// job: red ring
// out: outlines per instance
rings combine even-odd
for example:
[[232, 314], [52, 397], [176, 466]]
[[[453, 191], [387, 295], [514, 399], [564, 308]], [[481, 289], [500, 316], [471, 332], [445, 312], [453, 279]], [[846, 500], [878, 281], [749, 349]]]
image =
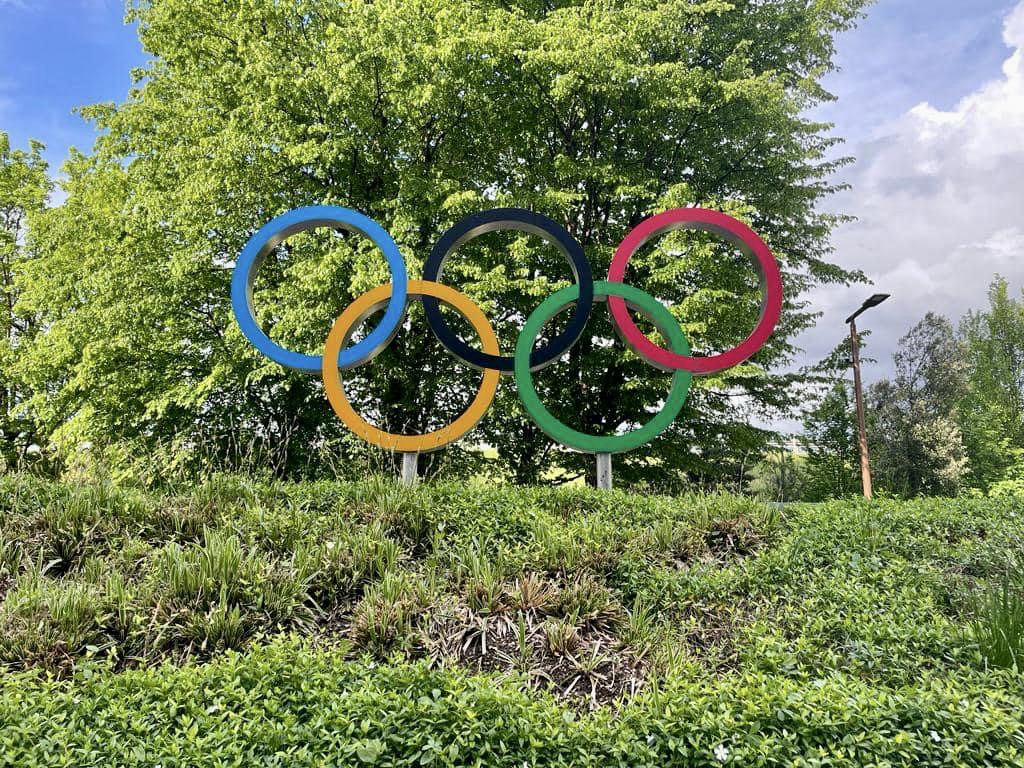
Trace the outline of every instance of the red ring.
[[759, 273], [763, 295], [760, 319], [753, 332], [740, 344], [721, 354], [705, 357], [695, 357], [677, 354], [654, 344], [635, 326], [623, 298], [609, 295], [608, 302], [613, 319], [625, 342], [652, 365], [667, 370], [686, 370], [699, 375], [712, 374], [742, 363], [760, 350], [770, 337], [781, 315], [783, 291], [778, 265], [770, 250], [757, 234], [743, 223], [721, 212], [698, 208], [675, 208], [650, 217], [631, 230], [617, 248], [606, 278], [611, 282], [623, 282], [630, 257], [650, 239], [673, 229], [694, 229], [710, 232], [723, 237], [747, 253]]

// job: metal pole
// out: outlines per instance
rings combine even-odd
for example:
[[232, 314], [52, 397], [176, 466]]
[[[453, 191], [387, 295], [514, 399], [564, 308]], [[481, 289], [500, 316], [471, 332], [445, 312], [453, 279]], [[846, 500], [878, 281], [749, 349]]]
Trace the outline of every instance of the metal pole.
[[865, 410], [862, 392], [859, 351], [859, 342], [855, 322], [851, 318], [850, 323], [851, 345], [851, 357], [854, 374], [854, 382], [859, 438], [859, 447], [863, 492], [864, 498], [872, 499], [872, 486], [865, 421]]
[[412, 486], [417, 480], [417, 475], [418, 453], [412, 452], [407, 452], [402, 454], [402, 473], [401, 478], [404, 485]]
[[597, 473], [596, 480], [596, 487], [600, 489], [610, 490], [612, 487], [612, 458], [610, 453], [597, 453], [596, 458]]

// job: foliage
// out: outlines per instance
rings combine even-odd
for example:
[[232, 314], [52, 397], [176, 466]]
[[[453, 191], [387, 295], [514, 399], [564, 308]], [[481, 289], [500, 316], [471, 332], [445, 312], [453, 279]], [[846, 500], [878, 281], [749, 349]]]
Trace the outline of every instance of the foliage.
[[1001, 575], [975, 594], [972, 598], [972, 618], [970, 632], [986, 664], [1024, 672], [1024, 569], [1024, 538], [1018, 537], [1011, 541]]
[[814, 501], [831, 498], [840, 498], [852, 495], [860, 490], [860, 452], [857, 431], [855, 401], [851, 386], [846, 380], [837, 380], [816, 405], [809, 409], [804, 418], [804, 431], [800, 441], [808, 456], [801, 474], [803, 499]]
[[956, 420], [956, 406], [964, 390], [964, 366], [962, 353], [951, 324], [946, 318], [930, 312], [900, 340], [898, 351], [893, 356], [897, 374], [892, 382], [884, 379], [872, 385], [867, 394], [868, 436], [873, 475], [877, 476], [881, 487], [902, 495], [955, 495], [963, 485], [968, 471], [968, 460], [960, 428]]
[[992, 497], [1009, 496], [1019, 496], [1024, 497], [1024, 449], [1014, 449], [1009, 452], [1013, 462], [1002, 471], [1002, 477], [990, 486], [988, 492]]
[[[797, 472], [793, 481], [800, 499], [811, 501], [848, 497], [860, 488], [860, 452], [853, 385], [847, 378], [851, 363], [851, 338], [846, 338], [817, 364], [801, 369], [799, 383], [803, 396], [803, 431], [797, 438], [806, 458], [796, 466]], [[875, 362], [864, 354], [869, 332], [858, 332], [860, 360], [862, 364]]]
[[791, 438], [785, 443], [780, 438], [778, 447], [766, 449], [763, 459], [752, 468], [745, 492], [759, 499], [781, 503], [797, 500], [804, 498], [804, 480], [803, 471], [804, 457], [792, 450], [798, 445], [796, 439]]
[[10, 512], [0, 527], [0, 596], [0, 661], [14, 668], [41, 666], [65, 675], [83, 658], [104, 651], [119, 667], [210, 655], [256, 642], [263, 635], [295, 630], [341, 632], [359, 648], [384, 659], [393, 652], [466, 660], [465, 628], [479, 622], [482, 644], [498, 642], [513, 610], [528, 618], [528, 639], [542, 641], [544, 619], [553, 618], [578, 630], [585, 648], [595, 648], [617, 636], [626, 619], [621, 582], [625, 570], [667, 557], [750, 556], [779, 532], [779, 520], [755, 503], [728, 497], [692, 497], [682, 506], [670, 498], [630, 499], [632, 522], [621, 519], [624, 494], [598, 495], [498, 489], [481, 484], [442, 484], [410, 489], [379, 478], [356, 484], [261, 484], [219, 475], [186, 495], [162, 495], [104, 482], [65, 484], [9, 475], [0, 484], [0, 500]]
[[39, 438], [37, 425], [23, 409], [30, 392], [24, 381], [15, 373], [15, 362], [23, 347], [29, 344], [38, 327], [38, 315], [18, 307], [21, 292], [14, 278], [36, 254], [26, 243], [30, 217], [44, 209], [52, 185], [47, 175], [47, 165], [42, 156], [43, 144], [31, 141], [28, 151], [11, 149], [8, 135], [0, 130], [0, 467], [24, 467], [34, 456], [29, 453]]
[[959, 332], [967, 363], [967, 391], [959, 405], [959, 419], [971, 460], [971, 476], [974, 486], [983, 489], [1020, 475], [1021, 454], [1024, 450], [1024, 327], [1024, 300], [1011, 298], [1006, 280], [998, 277], [990, 287], [988, 309], [968, 312], [961, 323]]
[[1018, 670], [1024, 667], [1024, 589], [1020, 588], [1019, 578], [1004, 576], [1001, 584], [978, 597], [975, 608], [975, 616], [970, 627], [973, 638], [986, 662], [994, 666]]
[[[2, 542], [20, 544], [1, 573], [0, 647], [11, 670], [0, 678], [0, 755], [10, 765], [552, 765], [712, 766], [716, 765], [1017, 766], [1024, 757], [1024, 690], [1019, 672], [1000, 668], [970, 629], [979, 619], [972, 595], [998, 591], [1024, 540], [1024, 508], [1018, 500], [958, 499], [787, 505], [785, 517], [748, 500], [726, 496], [657, 497], [583, 490], [533, 490], [460, 483], [401, 488], [378, 480], [355, 483], [259, 483], [225, 476], [185, 493], [162, 495], [106, 484], [72, 485], [10, 475], [0, 480]], [[155, 617], [169, 603], [210, 607], [208, 664], [174, 664], [200, 652], [173, 639], [179, 653], [139, 655], [147, 632], [170, 637]], [[288, 572], [309, 591], [330, 562], [339, 562], [341, 593], [333, 604], [302, 602], [313, 623], [253, 624], [283, 593], [273, 574]], [[81, 545], [67, 564], [40, 573], [38, 565], [59, 530], [80, 531]], [[505, 596], [470, 611], [466, 597], [498, 581]], [[81, 525], [54, 527], [42, 522], [70, 507]], [[325, 562], [316, 546], [361, 554]]]
[[[1024, 301], [1011, 298], [1006, 280], [997, 276], [990, 287], [988, 308], [966, 313], [955, 334], [949, 320], [930, 312], [903, 337], [893, 358], [896, 369], [895, 381], [881, 380], [867, 390], [868, 437], [875, 488], [900, 495], [953, 494], [969, 489], [999, 496], [1024, 495], [1024, 358], [1019, 350], [1024, 342]], [[858, 458], [852, 397], [842, 376], [849, 364], [848, 341], [817, 366], [802, 372], [802, 382], [811, 405], [805, 414], [803, 444], [809, 458], [797, 481], [806, 500], [840, 497], [853, 492]], [[823, 397], [814, 387], [828, 381], [831, 387]]]
[[[827, 126], [805, 118], [808, 108], [829, 97], [818, 81], [832, 68], [833, 34], [852, 25], [865, 0], [806, 0], [508, 3], [479, 0], [434, 0], [338, 3], [231, 0], [197, 9], [193, 0], [135, 2], [130, 12], [149, 57], [126, 101], [82, 110], [103, 133], [91, 155], [73, 154], [64, 168], [66, 201], [35, 221], [30, 239], [40, 255], [19, 272], [20, 312], [40, 315], [43, 331], [17, 358], [17, 373], [31, 389], [30, 418], [67, 458], [84, 442], [109, 451], [109, 461], [125, 466], [156, 455], [192, 467], [267, 466], [290, 477], [328, 472], [333, 459], [346, 468], [354, 452], [315, 381], [283, 370], [254, 353], [233, 322], [227, 298], [230, 268], [248, 236], [275, 214], [305, 203], [338, 203], [366, 212], [394, 234], [415, 277], [432, 243], [459, 217], [492, 205], [515, 204], [550, 214], [580, 239], [598, 276], [625, 232], [649, 214], [671, 206], [699, 204], [721, 208], [750, 222], [772, 246], [785, 272], [788, 305], [773, 341], [748, 365], [699, 383], [683, 416], [651, 449], [619, 460], [620, 482], [708, 482], [742, 476], [736, 457], [752, 465], [768, 437], [748, 417], [789, 407], [786, 378], [765, 372], [791, 356], [793, 336], [814, 318], [800, 298], [809, 286], [859, 278], [829, 262], [828, 233], [838, 217], [817, 210], [836, 165]], [[319, 232], [292, 238], [267, 262], [255, 289], [260, 318], [274, 339], [304, 352], [318, 352], [339, 309], [384, 278], [383, 263], [365, 241], [348, 234]], [[706, 237], [678, 232], [635, 256], [630, 281], [670, 300], [695, 349], [711, 353], [745, 338], [759, 313], [758, 285], [743, 260]], [[589, 333], [565, 360], [537, 376], [546, 403], [581, 429], [604, 433], [640, 422], [664, 394], [668, 379], [616, 345], [604, 308], [597, 307]], [[415, 306], [408, 327], [375, 363], [345, 376], [361, 410], [395, 430], [423, 430], [462, 410], [478, 379], [451, 361], [426, 330]], [[560, 257], [535, 237], [483, 236], [453, 259], [445, 277], [485, 307], [508, 351], [526, 313], [570, 276]], [[501, 471], [518, 482], [561, 482], [593, 471], [584, 456], [559, 452], [522, 414], [506, 381], [475, 439], [497, 448]], [[466, 452], [456, 449], [449, 466], [460, 467]], [[678, 468], [679, 477], [666, 481], [663, 466]]]
[[813, 686], [754, 672], [712, 681], [685, 679], [645, 696], [619, 713], [601, 712], [581, 717], [547, 699], [527, 696], [514, 683], [430, 669], [424, 664], [372, 668], [289, 640], [247, 656], [231, 654], [211, 666], [134, 672], [112, 678], [100, 673], [82, 677], [72, 688], [40, 679], [6, 678], [0, 685], [0, 730], [5, 758], [18, 765], [181, 764], [200, 766], [231, 764], [443, 766], [683, 766], [813, 764], [840, 766], [1011, 766], [1021, 758], [1021, 725], [1010, 694], [986, 694], [985, 684], [1010, 684], [1009, 678], [974, 676], [957, 687], [927, 679], [919, 689], [878, 692], [853, 676], [829, 675]]

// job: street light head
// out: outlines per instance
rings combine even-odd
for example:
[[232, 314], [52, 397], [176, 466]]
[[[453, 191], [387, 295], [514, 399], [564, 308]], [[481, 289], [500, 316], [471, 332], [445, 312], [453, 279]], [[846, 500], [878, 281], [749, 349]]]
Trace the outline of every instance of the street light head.
[[882, 303], [890, 297], [890, 294], [876, 293], [864, 301], [860, 308], [844, 321], [848, 324], [851, 323], [861, 314], [865, 311]]
[[877, 293], [868, 298], [863, 304], [862, 309], [868, 309], [877, 306], [890, 297], [890, 294]]

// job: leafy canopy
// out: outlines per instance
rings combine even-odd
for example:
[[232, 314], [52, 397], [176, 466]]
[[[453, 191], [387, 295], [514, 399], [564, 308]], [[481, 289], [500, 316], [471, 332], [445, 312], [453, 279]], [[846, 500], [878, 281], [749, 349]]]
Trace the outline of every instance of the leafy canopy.
[[47, 165], [41, 155], [44, 145], [32, 140], [27, 151], [11, 148], [8, 134], [0, 131], [0, 468], [22, 464], [27, 460], [29, 451], [41, 437], [36, 434], [36, 424], [28, 417], [24, 404], [29, 394], [27, 387], [14, 373], [14, 361], [37, 330], [37, 315], [24, 311], [17, 305], [20, 293], [15, 277], [34, 255], [26, 243], [30, 217], [43, 210], [52, 186], [47, 174]]
[[[117, 444], [123, 459], [172, 445], [169, 455], [197, 466], [268, 463], [284, 475], [322, 472], [326, 458], [355, 451], [325, 402], [320, 384], [261, 358], [242, 337], [232, 318], [227, 294], [232, 264], [248, 236], [272, 216], [305, 203], [339, 204], [363, 211], [393, 233], [415, 278], [431, 245], [460, 216], [497, 204], [527, 207], [557, 218], [583, 244], [597, 276], [605, 271], [616, 243], [646, 215], [676, 205], [718, 207], [749, 222], [770, 244], [784, 269], [787, 298], [783, 321], [771, 343], [750, 363], [700, 383], [678, 422], [659, 441], [616, 462], [622, 482], [732, 477], [738, 458], [758, 453], [768, 436], [748, 424], [752, 412], [771, 413], [791, 406], [787, 379], [768, 372], [791, 357], [793, 337], [815, 317], [800, 297], [812, 285], [859, 277], [829, 262], [829, 233], [838, 217], [818, 211], [836, 165], [827, 126], [806, 118], [808, 108], [829, 97], [818, 81], [832, 66], [833, 36], [853, 23], [865, 0], [695, 0], [513, 3], [466, 0], [315, 2], [149, 0], [130, 10], [150, 60], [125, 101], [82, 110], [103, 133], [90, 155], [74, 154], [65, 166], [67, 200], [38, 219], [32, 238], [40, 254], [20, 271], [21, 309], [42, 316], [44, 330], [15, 363], [17, 375], [31, 384], [30, 413], [56, 446]], [[275, 340], [301, 351], [319, 351], [332, 321], [354, 297], [387, 279], [383, 258], [361, 238], [319, 231], [288, 240], [261, 273], [255, 296], [261, 322]], [[670, 304], [697, 352], [712, 353], [744, 339], [757, 319], [760, 292], [749, 264], [708, 237], [676, 234], [646, 248], [633, 259], [628, 280]], [[578, 428], [602, 434], [643, 422], [667, 391], [669, 378], [621, 349], [600, 306], [586, 339], [561, 363], [538, 376], [538, 389], [555, 413]], [[402, 432], [435, 427], [469, 402], [479, 374], [455, 363], [438, 347], [414, 310], [409, 327], [377, 361], [351, 374], [354, 400], [372, 418]], [[571, 276], [558, 255], [538, 238], [495, 232], [461, 249], [444, 276], [487, 310], [507, 351], [529, 311]], [[516, 481], [564, 480], [590, 470], [589, 458], [560, 452], [523, 415], [507, 381], [477, 433], [441, 460], [465, 468], [466, 448], [483, 442], [498, 448], [500, 467]]]

